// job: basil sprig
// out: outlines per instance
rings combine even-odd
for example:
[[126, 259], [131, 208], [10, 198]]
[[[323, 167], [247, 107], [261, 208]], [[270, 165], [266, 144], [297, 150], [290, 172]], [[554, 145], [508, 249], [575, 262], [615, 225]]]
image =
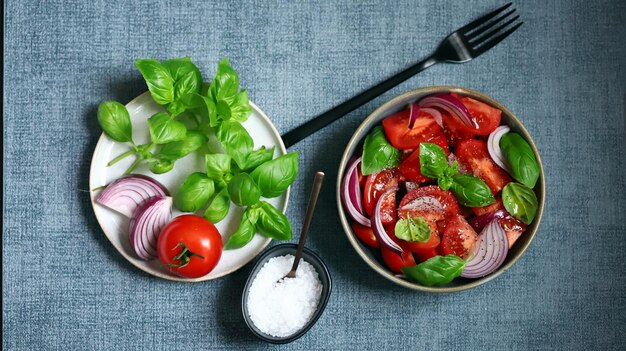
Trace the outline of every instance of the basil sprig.
[[509, 183], [502, 189], [502, 200], [505, 208], [511, 215], [528, 225], [531, 224], [536, 215], [538, 208], [538, 201], [535, 192], [530, 188], [525, 185], [518, 183]]
[[430, 239], [431, 235], [431, 230], [429, 225], [427, 221], [420, 217], [412, 217], [404, 218], [397, 221], [395, 227], [394, 232], [397, 238], [410, 242], [426, 242]]
[[292, 235], [292, 231], [288, 220], [284, 214], [267, 202], [261, 201], [254, 205], [247, 208], [242, 217], [239, 227], [229, 238], [224, 247], [226, 249], [236, 249], [244, 246], [253, 239], [254, 235], [257, 231], [267, 237], [279, 240], [290, 240]]
[[405, 276], [423, 285], [430, 286], [448, 284], [462, 273], [465, 267], [466, 263], [464, 260], [457, 256], [453, 255], [448, 255], [444, 256], [435, 256], [415, 266], [407, 267], [403, 267], [402, 270]]
[[97, 115], [98, 121], [105, 134], [112, 139], [119, 142], [132, 142], [132, 126], [129, 113], [123, 104], [113, 101], [106, 101], [101, 103], [98, 109]]
[[364, 142], [361, 169], [363, 175], [367, 175], [380, 172], [380, 171], [398, 166], [400, 162], [400, 151], [391, 145], [385, 136], [382, 126], [375, 126], [372, 130], [366, 137]]
[[422, 174], [430, 178], [438, 180], [438, 185], [444, 190], [451, 190], [459, 202], [463, 205], [469, 207], [483, 207], [496, 202], [492, 192], [483, 180], [477, 177], [467, 174], [462, 174], [458, 173], [458, 164], [456, 161], [449, 166], [445, 152], [442, 148], [435, 144], [429, 143], [420, 143], [420, 170]]
[[539, 177], [539, 166], [533, 150], [526, 140], [517, 133], [509, 132], [502, 136], [500, 140], [500, 147], [504, 157], [508, 164], [513, 178], [528, 187], [533, 189]]

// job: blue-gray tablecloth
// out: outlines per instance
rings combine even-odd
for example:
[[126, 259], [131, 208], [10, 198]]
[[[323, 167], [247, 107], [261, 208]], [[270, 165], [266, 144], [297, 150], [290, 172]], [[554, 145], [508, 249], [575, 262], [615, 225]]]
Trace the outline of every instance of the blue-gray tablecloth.
[[[525, 25], [507, 41], [470, 64], [434, 66], [292, 148], [301, 153], [301, 171], [293, 188], [288, 214], [298, 233], [314, 170], [324, 170], [328, 174], [308, 245], [327, 261], [334, 279], [334, 291], [324, 315], [307, 335], [288, 347], [301, 350], [322, 349], [619, 349], [626, 335], [626, 209], [624, 96], [626, 85], [626, 1], [553, 1], [518, 1], [516, 5]], [[315, 1], [305, 2], [109, 1], [98, 0], [10, 1], [4, 3], [4, 108], [3, 312], [3, 348], [8, 350], [219, 349], [279, 348], [258, 342], [245, 327], [240, 310], [240, 296], [249, 267], [216, 281], [194, 284], [175, 283], [154, 278], [132, 267], [110, 244], [95, 221], [87, 193], [89, 164], [99, 132], [95, 116], [97, 105], [106, 98], [127, 102], [146, 89], [132, 62], [147, 57], [162, 59], [189, 55], [210, 78], [220, 57], [228, 56], [252, 97], [283, 133], [427, 55], [448, 32], [502, 3], [498, 1]], [[516, 266], [496, 280], [467, 292], [439, 295], [419, 293], [393, 286], [368, 268], [351, 247], [340, 227], [335, 204], [334, 180], [342, 149], [361, 120], [381, 103], [407, 90], [431, 85], [457, 85], [480, 90], [508, 105], [525, 123], [538, 145], [546, 170], [547, 202], [543, 222], [533, 244]]]

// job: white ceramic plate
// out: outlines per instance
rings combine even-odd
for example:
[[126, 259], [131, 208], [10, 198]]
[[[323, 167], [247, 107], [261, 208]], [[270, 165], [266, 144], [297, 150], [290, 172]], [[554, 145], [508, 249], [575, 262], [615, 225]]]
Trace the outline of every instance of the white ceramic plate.
[[[212, 272], [205, 276], [193, 279], [179, 277], [165, 269], [158, 259], [150, 261], [144, 261], [137, 258], [131, 247], [129, 239], [129, 219], [118, 213], [95, 203], [99, 191], [90, 191], [91, 202], [98, 221], [104, 233], [119, 252], [133, 265], [148, 273], [161, 278], [178, 281], [194, 282], [215, 279], [236, 271], [254, 258], [270, 243], [270, 239], [257, 234], [249, 244], [237, 250], [225, 250], [218, 264]], [[134, 156], [128, 157], [110, 167], [106, 166], [108, 162], [118, 155], [128, 150], [128, 145], [116, 142], [102, 134], [96, 146], [92, 160], [90, 174], [90, 189], [95, 189], [111, 182], [121, 176], [134, 160]], [[254, 140], [255, 148], [263, 146], [270, 147], [275, 146], [275, 156], [286, 154], [286, 149], [279, 134], [267, 116], [251, 101], [252, 113], [249, 119], [243, 124]], [[163, 183], [173, 195], [189, 173], [205, 170], [204, 156], [197, 153], [193, 153], [176, 162], [174, 169], [167, 173], [160, 175], [151, 174], [146, 165], [142, 165], [133, 172], [150, 176]], [[148, 91], [133, 100], [126, 105], [131, 117], [134, 142], [145, 143], [150, 139], [146, 120], [155, 113], [163, 110], [151, 97]], [[231, 204], [231, 208], [226, 218], [216, 224], [225, 242], [230, 234], [237, 230], [243, 210]], [[289, 190], [280, 197], [266, 200], [278, 209], [285, 212], [289, 195]], [[173, 217], [180, 215], [180, 211], [173, 209]]]

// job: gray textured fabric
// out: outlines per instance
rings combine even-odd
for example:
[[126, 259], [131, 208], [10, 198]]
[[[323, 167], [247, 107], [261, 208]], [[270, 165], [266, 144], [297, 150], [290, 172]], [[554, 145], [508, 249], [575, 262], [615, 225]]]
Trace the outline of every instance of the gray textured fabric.
[[[298, 233], [314, 170], [326, 170], [327, 178], [308, 244], [327, 261], [336, 285], [325, 313], [310, 333], [288, 347], [295, 349], [618, 349], [626, 331], [625, 218], [626, 210], [624, 94], [626, 86], [625, 1], [528, 1], [516, 3], [525, 24], [516, 34], [484, 56], [466, 65], [437, 65], [292, 148], [301, 153], [301, 171], [294, 186], [288, 214]], [[111, 98], [126, 102], [146, 89], [131, 62], [140, 57], [168, 58], [189, 55], [209, 77], [220, 57], [229, 56], [253, 99], [284, 132], [374, 84], [429, 53], [448, 32], [498, 5], [501, 1], [362, 1], [358, 5], [348, 1], [275, 2], [135, 1], [12, 1], [5, 2], [4, 73], [3, 349], [11, 350], [79, 349], [84, 350], [127, 349], [139, 350], [277, 348], [257, 341], [244, 326], [240, 310], [240, 295], [250, 266], [218, 281], [195, 284], [174, 283], [153, 278], [129, 265], [102, 234], [91, 209], [87, 189], [89, 164], [99, 132], [95, 112], [99, 101]], [[464, 293], [438, 295], [418, 293], [393, 286], [375, 273], [358, 257], [343, 234], [336, 211], [334, 184], [341, 152], [353, 130], [368, 113], [388, 99], [410, 89], [433, 85], [457, 85], [477, 89], [503, 102], [522, 119], [537, 142], [545, 165], [548, 197], [543, 222], [533, 244], [515, 267], [494, 281]]]

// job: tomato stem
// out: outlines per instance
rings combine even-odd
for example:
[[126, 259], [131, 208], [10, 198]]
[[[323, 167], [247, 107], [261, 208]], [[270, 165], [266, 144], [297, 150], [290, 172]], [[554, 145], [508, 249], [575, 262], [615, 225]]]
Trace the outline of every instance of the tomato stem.
[[188, 265], [190, 261], [191, 257], [195, 256], [199, 258], [204, 259], [204, 257], [200, 255], [189, 250], [183, 242], [179, 242], [172, 250], [174, 250], [180, 247], [183, 250], [179, 254], [174, 256], [171, 261], [177, 261], [181, 262], [179, 264], [169, 263], [167, 266], [177, 268], [182, 268]]

